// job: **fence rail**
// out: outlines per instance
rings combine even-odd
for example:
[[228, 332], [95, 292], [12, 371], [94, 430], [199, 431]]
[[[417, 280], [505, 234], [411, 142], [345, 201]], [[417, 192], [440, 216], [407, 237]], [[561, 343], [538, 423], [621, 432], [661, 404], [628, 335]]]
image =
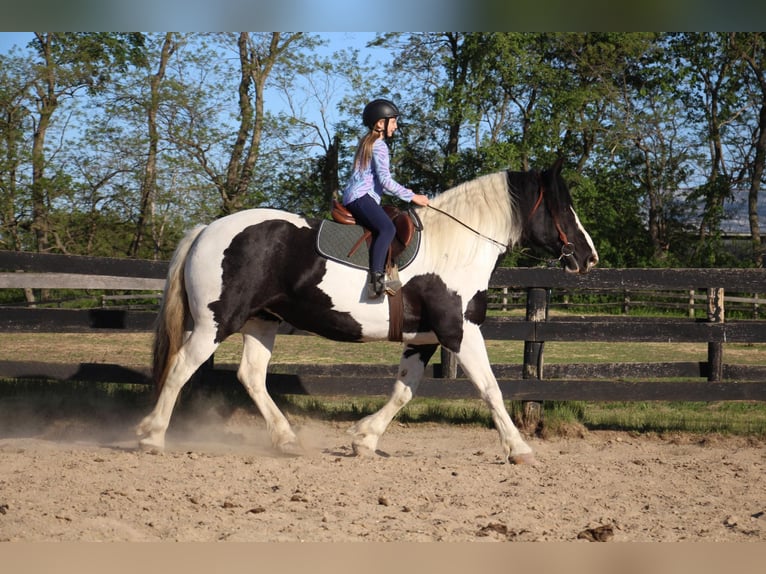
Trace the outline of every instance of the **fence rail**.
[[[505, 397], [526, 400], [766, 400], [766, 367], [724, 364], [723, 357], [726, 343], [766, 343], [766, 320], [724, 320], [725, 293], [766, 293], [766, 271], [758, 269], [597, 269], [584, 276], [567, 274], [555, 269], [500, 269], [493, 274], [489, 287], [496, 289], [521, 290], [525, 295], [526, 317], [489, 317], [481, 329], [487, 339], [525, 341], [522, 365], [493, 365]], [[162, 291], [167, 262], [6, 252], [0, 252], [0, 289], [83, 289], [141, 291]], [[705, 291], [706, 319], [665, 319], [616, 316], [548, 317], [548, 303], [554, 290], [572, 292], [679, 291]], [[702, 343], [708, 344], [708, 361], [697, 363], [632, 363], [600, 365], [543, 365], [543, 344], [548, 341]], [[151, 328], [156, 316], [155, 311], [109, 308], [75, 309], [27, 308], [0, 308], [0, 331], [34, 331], [77, 332], [89, 330], [145, 331]], [[397, 366], [369, 367], [358, 365], [325, 366], [303, 365], [285, 373], [284, 365], [270, 371], [268, 382], [273, 392], [324, 394], [388, 394]], [[61, 365], [0, 361], [0, 377], [94, 380], [118, 382], [149, 382], [148, 371], [126, 369], [118, 365]], [[437, 363], [430, 368], [417, 394], [424, 396], [475, 396], [475, 392], [459, 370], [454, 374]], [[207, 380], [226, 381], [235, 379], [235, 368], [229, 365], [217, 365], [204, 374]], [[281, 333], [295, 332], [290, 325], [285, 325]]]

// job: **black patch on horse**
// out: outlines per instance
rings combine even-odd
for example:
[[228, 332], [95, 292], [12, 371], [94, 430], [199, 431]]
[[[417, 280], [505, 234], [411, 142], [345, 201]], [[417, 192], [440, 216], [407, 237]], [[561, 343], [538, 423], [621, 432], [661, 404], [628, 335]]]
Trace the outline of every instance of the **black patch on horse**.
[[216, 342], [220, 342], [241, 329], [248, 319], [273, 317], [282, 319], [297, 328], [339, 341], [359, 341], [362, 336], [362, 326], [347, 313], [333, 311], [330, 297], [318, 287], [326, 272], [326, 260], [315, 253], [317, 225], [311, 221], [311, 227], [298, 227], [284, 220], [270, 220], [246, 228], [234, 237], [224, 253], [222, 264], [222, 287], [220, 299], [209, 304], [217, 324]]
[[459, 351], [463, 335], [462, 299], [457, 292], [447, 287], [442, 278], [435, 274], [430, 273], [416, 276], [407, 282], [402, 289], [404, 304], [404, 322], [403, 331], [423, 333], [434, 331], [441, 345], [454, 352]]
[[408, 345], [403, 352], [403, 357], [408, 358], [418, 354], [420, 362], [425, 366], [427, 365], [439, 345], [432, 344], [434, 345], [428, 345]]
[[488, 299], [487, 290], [477, 291], [476, 293], [468, 303], [464, 316], [466, 320], [477, 325], [482, 325], [486, 318], [486, 312], [488, 304]]

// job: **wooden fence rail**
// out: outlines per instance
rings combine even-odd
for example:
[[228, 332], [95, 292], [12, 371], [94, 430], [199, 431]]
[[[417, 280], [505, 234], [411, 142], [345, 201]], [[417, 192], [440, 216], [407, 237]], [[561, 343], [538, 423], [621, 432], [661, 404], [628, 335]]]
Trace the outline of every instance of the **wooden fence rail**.
[[[521, 290], [526, 293], [526, 317], [489, 317], [482, 328], [487, 339], [525, 341], [523, 364], [493, 366], [506, 398], [529, 400], [766, 400], [766, 366], [727, 365], [723, 360], [726, 343], [766, 343], [766, 321], [754, 320], [725, 321], [724, 310], [725, 293], [766, 293], [766, 271], [758, 269], [597, 269], [584, 276], [568, 274], [556, 269], [498, 269], [493, 274], [489, 287]], [[0, 252], [0, 289], [84, 289], [140, 291], [162, 291], [167, 262], [8, 252]], [[706, 294], [707, 316], [706, 320], [641, 318], [620, 316], [549, 317], [547, 304], [553, 290], [580, 291], [703, 290]], [[543, 344], [551, 341], [701, 343], [708, 344], [708, 362], [691, 363], [634, 363], [599, 365], [543, 365]], [[0, 331], [34, 331], [77, 332], [87, 330], [143, 331], [150, 329], [156, 316], [155, 311], [105, 308], [79, 309], [0, 307]], [[371, 367], [359, 365], [326, 366], [304, 365], [286, 371], [284, 366], [274, 366], [269, 374], [269, 385], [273, 392], [324, 394], [388, 394], [397, 366]], [[117, 365], [55, 365], [44, 363], [0, 362], [0, 377], [68, 379], [122, 382], [148, 382], [148, 371], [126, 369]], [[453, 378], [438, 362], [430, 368], [417, 394], [424, 396], [476, 396], [474, 391], [458, 369]], [[235, 368], [229, 365], [217, 365], [204, 376], [211, 380], [234, 380]], [[281, 332], [290, 333], [292, 328], [287, 324]]]

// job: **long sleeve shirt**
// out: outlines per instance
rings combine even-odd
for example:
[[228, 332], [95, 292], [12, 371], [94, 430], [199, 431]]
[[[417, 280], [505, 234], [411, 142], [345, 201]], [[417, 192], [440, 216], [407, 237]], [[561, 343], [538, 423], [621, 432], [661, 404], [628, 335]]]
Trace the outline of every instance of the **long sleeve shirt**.
[[409, 202], [415, 194], [397, 182], [391, 177], [388, 145], [381, 139], [373, 143], [373, 150], [370, 164], [362, 171], [355, 169], [349, 181], [343, 191], [342, 204], [347, 205], [367, 193], [380, 203], [382, 194], [392, 195]]

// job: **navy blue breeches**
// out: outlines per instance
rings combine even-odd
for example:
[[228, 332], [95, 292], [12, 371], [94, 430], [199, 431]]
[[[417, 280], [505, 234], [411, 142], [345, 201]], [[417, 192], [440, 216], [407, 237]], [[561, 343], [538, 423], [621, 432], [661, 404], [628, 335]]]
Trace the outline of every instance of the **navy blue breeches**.
[[388, 249], [395, 236], [396, 229], [394, 224], [379, 204], [370, 195], [364, 195], [346, 206], [358, 223], [369, 229], [372, 233], [370, 249], [370, 271], [384, 273], [385, 265]]

